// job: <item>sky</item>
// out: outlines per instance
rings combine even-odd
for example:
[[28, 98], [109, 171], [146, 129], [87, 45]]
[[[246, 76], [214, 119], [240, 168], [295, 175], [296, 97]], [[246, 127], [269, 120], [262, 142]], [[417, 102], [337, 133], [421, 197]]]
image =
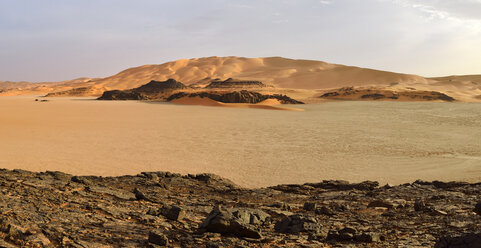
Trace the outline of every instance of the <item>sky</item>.
[[427, 76], [440, 76], [470, 74], [481, 74], [481, 0], [201, 0], [0, 0], [0, 81], [58, 81], [84, 77], [107, 77], [128, 68], [148, 64], [158, 64], [180, 59], [216, 56], [266, 57], [278, 56], [296, 59], [308, 59]]

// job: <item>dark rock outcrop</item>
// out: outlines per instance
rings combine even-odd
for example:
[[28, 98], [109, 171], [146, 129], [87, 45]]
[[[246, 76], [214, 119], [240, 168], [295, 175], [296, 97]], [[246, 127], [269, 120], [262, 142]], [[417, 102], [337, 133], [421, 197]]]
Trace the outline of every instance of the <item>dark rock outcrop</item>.
[[106, 91], [102, 94], [103, 95], [97, 99], [99, 100], [147, 100], [148, 98], [144, 94], [137, 92], [127, 91], [113, 90], [111, 91]]
[[481, 201], [480, 201], [475, 205], [474, 212], [477, 213], [479, 215], [481, 215]]
[[200, 228], [210, 232], [233, 235], [239, 237], [244, 237], [258, 239], [262, 237], [260, 232], [259, 227], [270, 220], [270, 215], [260, 210], [250, 209], [223, 209], [219, 207], [213, 210], [200, 226]]
[[450, 102], [455, 101], [455, 99], [443, 93], [435, 91], [411, 90], [394, 90], [378, 88], [364, 88], [345, 87], [333, 90], [332, 90], [321, 95], [320, 98], [328, 99], [341, 100], [387, 100], [391, 101], [396, 100], [413, 101], [411, 100], [432, 101], [445, 101]]
[[206, 92], [190, 93], [181, 92], [174, 94], [167, 98], [167, 101], [171, 101], [175, 99], [186, 97], [194, 97], [209, 98], [216, 101], [226, 103], [246, 103], [255, 104], [263, 101], [269, 99], [275, 99], [279, 100], [283, 104], [303, 104], [303, 102], [298, 101], [291, 98], [285, 95], [276, 94], [272, 95], [264, 95], [260, 93], [244, 90], [240, 91], [237, 91], [225, 93], [210, 92]]
[[150, 231], [149, 234], [148, 238], [148, 242], [153, 244], [162, 246], [166, 246], [169, 244], [168, 239], [165, 235], [159, 232], [154, 230], [155, 231]]
[[447, 236], [440, 238], [440, 240], [435, 244], [434, 248], [481, 248], [481, 233], [476, 234], [472, 233], [473, 234], [466, 234], [459, 236]]
[[105, 90], [104, 88], [100, 89], [99, 89], [95, 87], [89, 86], [87, 87], [83, 87], [75, 88], [63, 91], [52, 92], [45, 95], [45, 97], [53, 97], [72, 96], [89, 96], [98, 94], [98, 91], [101, 90]]
[[302, 215], [293, 215], [288, 217], [275, 224], [275, 231], [282, 233], [290, 233], [297, 234], [301, 232], [316, 233], [320, 233], [321, 229], [321, 225], [320, 225], [315, 217]]
[[205, 87], [210, 89], [215, 88], [252, 88], [267, 87], [266, 85], [259, 81], [251, 80], [238, 80], [231, 78], [228, 79], [224, 81], [218, 80], [213, 80], [210, 84]]
[[385, 239], [386, 238], [380, 235], [380, 234], [368, 232], [360, 232], [357, 230], [351, 227], [345, 227], [340, 230], [336, 231], [332, 230], [330, 230], [326, 238], [326, 240], [331, 241], [333, 240], [338, 241], [353, 241], [357, 242], [368, 243], [379, 242]]
[[167, 172], [144, 172], [134, 176], [105, 177], [89, 176], [74, 176], [59, 172], [45, 172], [37, 173], [21, 170], [10, 170], [0, 169], [0, 247], [209, 247], [297, 247], [301, 244], [305, 247], [434, 247], [478, 247], [481, 227], [481, 216], [472, 210], [480, 209], [473, 204], [480, 201], [481, 183], [445, 182], [430, 182], [418, 181], [401, 185], [379, 187], [377, 182], [352, 183], [334, 180], [300, 185], [291, 184], [258, 189], [248, 189], [237, 186], [228, 180], [212, 174], [184, 175]]
[[153, 94], [165, 91], [179, 89], [184, 89], [188, 87], [186, 86], [180, 82], [179, 82], [174, 79], [169, 79], [165, 81], [155, 81], [153, 80], [148, 83], [137, 88], [132, 89], [132, 91], [136, 92], [140, 92], [146, 94]]
[[137, 88], [122, 91], [120, 90], [105, 91], [102, 95], [98, 100], [147, 100], [160, 98], [164, 95], [175, 90], [184, 89], [188, 87], [183, 84], [173, 79], [169, 79], [165, 81], [155, 81], [153, 80], [148, 83]]

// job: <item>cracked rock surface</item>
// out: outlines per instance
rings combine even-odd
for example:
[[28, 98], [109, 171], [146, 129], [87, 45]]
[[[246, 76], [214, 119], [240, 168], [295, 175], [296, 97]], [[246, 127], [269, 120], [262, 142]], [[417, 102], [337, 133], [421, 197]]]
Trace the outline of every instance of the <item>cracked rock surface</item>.
[[380, 186], [375, 182], [350, 183], [345, 181], [328, 181], [299, 185], [283, 185], [257, 189], [241, 188], [228, 180], [211, 174], [183, 175], [166, 172], [146, 172], [133, 176], [108, 177], [74, 176], [59, 172], [45, 172], [37, 173], [20, 170], [2, 170], [0, 172], [0, 247], [440, 247], [480, 247], [481, 227], [481, 183], [472, 184], [460, 182], [426, 182], [422, 181], [396, 186]]

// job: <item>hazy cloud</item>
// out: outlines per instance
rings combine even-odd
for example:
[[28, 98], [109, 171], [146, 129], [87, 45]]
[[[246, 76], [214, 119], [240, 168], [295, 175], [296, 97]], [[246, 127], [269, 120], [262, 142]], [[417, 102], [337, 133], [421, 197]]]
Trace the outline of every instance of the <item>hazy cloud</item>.
[[111, 75], [129, 67], [145, 64], [157, 64], [176, 59], [209, 56], [244, 56], [248, 57], [275, 56], [322, 60], [330, 62], [425, 75], [436, 75], [481, 73], [481, 14], [481, 0], [272, 0], [179, 0], [175, 1], [165, 0], [91, 0], [75, 1], [53, 0], [38, 1], [34, 0], [0, 0], [0, 80], [21, 80], [40, 81], [69, 79], [82, 76], [98, 77]]

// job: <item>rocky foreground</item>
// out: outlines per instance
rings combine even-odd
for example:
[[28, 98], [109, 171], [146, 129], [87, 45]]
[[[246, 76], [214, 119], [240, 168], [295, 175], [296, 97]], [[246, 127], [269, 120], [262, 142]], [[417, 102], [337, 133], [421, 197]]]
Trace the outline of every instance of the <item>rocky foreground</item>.
[[375, 182], [365, 182], [353, 184], [343, 181], [328, 181], [298, 185], [283, 185], [259, 189], [248, 189], [237, 186], [230, 181], [211, 174], [182, 175], [165, 172], [145, 172], [135, 176], [108, 177], [74, 176], [59, 172], [36, 173], [18, 170], [1, 170], [0, 177], [0, 247], [229, 247], [440, 247], [481, 247], [481, 183], [471, 184], [460, 182], [417, 182], [396, 186], [380, 186]]

